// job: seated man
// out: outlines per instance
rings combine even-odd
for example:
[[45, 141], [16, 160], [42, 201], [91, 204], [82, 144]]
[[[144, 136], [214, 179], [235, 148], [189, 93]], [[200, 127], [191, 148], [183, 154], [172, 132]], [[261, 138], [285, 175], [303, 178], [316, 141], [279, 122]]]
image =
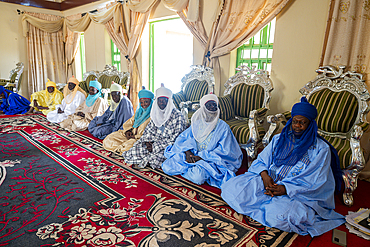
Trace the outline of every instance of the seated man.
[[107, 110], [108, 106], [106, 101], [101, 97], [101, 85], [98, 81], [90, 81], [89, 86], [89, 95], [83, 103], [81, 103], [74, 114], [69, 115], [67, 119], [63, 120], [60, 124], [61, 127], [69, 131], [82, 131], [87, 129], [89, 124], [93, 119], [94, 117], [103, 115], [103, 113]]
[[275, 135], [270, 143], [259, 155], [245, 174], [232, 178], [221, 186], [221, 196], [229, 205], [239, 213], [247, 215], [264, 225], [270, 227], [274, 227], [287, 232], [295, 232], [301, 235], [317, 236], [337, 227], [345, 222], [345, 217], [335, 212], [334, 194], [335, 188], [340, 189], [341, 175], [338, 156], [334, 148], [321, 137], [317, 133], [318, 128], [315, 120], [317, 113], [316, 107], [308, 103], [304, 96], [300, 102], [294, 105], [291, 112], [292, 117], [283, 129], [280, 135]]
[[216, 95], [212, 94], [204, 95], [200, 100], [200, 107], [193, 115], [191, 119], [191, 127], [187, 129], [178, 136], [174, 144], [167, 147], [163, 155], [168, 159], [163, 162], [162, 167], [163, 171], [170, 175], [181, 175], [185, 178], [197, 184], [202, 184], [206, 182], [210, 185], [220, 188], [222, 184], [231, 178], [235, 177], [235, 173], [241, 165], [242, 161], [242, 154], [239, 145], [230, 128], [223, 120], [219, 119], [220, 110], [218, 108], [218, 99]]
[[152, 106], [154, 95], [151, 91], [144, 89], [138, 92], [138, 94], [140, 105], [136, 112], [134, 116], [124, 123], [121, 129], [108, 135], [103, 141], [103, 147], [107, 150], [117, 152], [122, 156], [122, 152], [129, 150], [133, 146], [136, 141], [140, 139], [146, 127], [150, 121], [150, 113]]
[[75, 113], [76, 108], [82, 103], [85, 101], [87, 95], [86, 94], [84, 90], [79, 87], [79, 82], [75, 77], [71, 77], [68, 81], [68, 83], [64, 88], [63, 92], [64, 98], [61, 104], [55, 106], [55, 110], [52, 111], [47, 114], [47, 118], [50, 122], [59, 123], [64, 120], [70, 115]]
[[89, 132], [94, 136], [100, 139], [104, 139], [108, 135], [122, 128], [123, 123], [125, 123], [128, 119], [132, 117], [134, 113], [132, 103], [127, 97], [122, 94], [122, 86], [113, 82], [110, 88], [111, 96], [111, 104], [102, 116], [96, 116], [90, 123], [88, 127]]
[[0, 86], [0, 98], [2, 98], [2, 102], [0, 106], [0, 114], [11, 115], [18, 114], [22, 114], [26, 113], [29, 109], [30, 107], [30, 103], [27, 99], [20, 95], [16, 93], [11, 92], [11, 91], [6, 89], [2, 86]]
[[63, 95], [60, 91], [56, 89], [56, 84], [48, 79], [46, 83], [46, 90], [41, 90], [43, 91], [36, 92], [31, 95], [31, 102], [29, 111], [25, 114], [32, 114], [35, 109], [36, 113], [42, 113], [45, 115], [54, 110], [55, 110], [55, 106], [61, 104], [61, 103], [63, 99]]
[[145, 129], [141, 138], [134, 144], [132, 148], [125, 152], [123, 152], [123, 156], [126, 163], [131, 164], [137, 164], [142, 168], [149, 164], [153, 168], [160, 168], [162, 163], [165, 159], [163, 154], [166, 147], [174, 143], [176, 138], [185, 128], [185, 120], [182, 114], [178, 111], [173, 103], [171, 90], [164, 87], [161, 87], [156, 90], [156, 99], [153, 103], [150, 115], [151, 121]]

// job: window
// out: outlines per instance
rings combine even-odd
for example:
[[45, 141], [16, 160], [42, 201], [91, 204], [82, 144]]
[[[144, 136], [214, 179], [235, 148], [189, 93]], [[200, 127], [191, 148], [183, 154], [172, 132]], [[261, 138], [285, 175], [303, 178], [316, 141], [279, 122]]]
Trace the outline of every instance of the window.
[[271, 72], [271, 62], [272, 58], [275, 27], [276, 19], [273, 19], [271, 22], [258, 32], [255, 36], [251, 38], [243, 45], [237, 49], [237, 58], [236, 65], [237, 67], [243, 64], [250, 66], [248, 67], [256, 66], [257, 69], [262, 69]]
[[118, 71], [121, 71], [121, 56], [120, 51], [116, 46], [112, 40], [111, 41], [111, 51], [112, 61], [112, 65], [116, 67]]
[[79, 45], [75, 58], [75, 63], [76, 73], [75, 75], [78, 80], [81, 81], [83, 80], [83, 75], [86, 71], [86, 67], [85, 50], [84, 33], [81, 33], [80, 36], [80, 40]]
[[162, 83], [174, 93], [180, 92], [181, 87], [181, 80], [184, 75], [190, 71], [190, 67], [193, 63], [193, 36], [181, 19], [179, 17], [164, 20], [149, 22], [149, 89], [153, 91], [159, 87]]

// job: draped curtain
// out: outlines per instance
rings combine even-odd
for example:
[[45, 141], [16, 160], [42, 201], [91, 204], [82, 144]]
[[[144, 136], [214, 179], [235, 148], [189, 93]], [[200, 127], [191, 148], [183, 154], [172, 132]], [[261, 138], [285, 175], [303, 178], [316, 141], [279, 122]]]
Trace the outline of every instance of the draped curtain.
[[368, 43], [368, 40], [370, 36], [370, 1], [356, 0], [343, 1], [337, 0], [332, 0], [331, 3], [322, 57], [320, 65], [331, 65], [336, 66], [345, 65], [349, 70], [364, 74], [364, 78], [368, 87], [370, 86], [369, 70], [370, 64], [370, 47]]
[[[73, 72], [73, 67], [72, 65], [74, 61], [75, 57], [77, 53], [80, 37], [81, 36], [79, 32], [73, 32], [68, 29], [67, 34], [67, 36], [65, 44], [65, 48], [66, 66], [66, 78], [69, 78], [76, 73]], [[75, 20], [80, 18], [82, 16], [79, 14], [76, 15], [67, 17], [67, 19], [71, 20]]]
[[[63, 38], [63, 34], [61, 30], [51, 33], [46, 32], [30, 24], [29, 29], [29, 34], [27, 38], [28, 68], [28, 82], [29, 94], [45, 89], [45, 84], [48, 78], [57, 83], [66, 81], [65, 73], [66, 69]], [[34, 18], [49, 21], [59, 21], [63, 19], [58, 16], [27, 12], [26, 14]]]
[[213, 68], [215, 73], [215, 78], [219, 83], [217, 84], [221, 86], [220, 79], [221, 70], [218, 57], [225, 55], [242, 45], [273, 19], [284, 7], [290, 0], [250, 0], [246, 1], [230, 0], [224, 0], [220, 5], [220, 11], [213, 24], [213, 26], [206, 45], [205, 54], [203, 62], [205, 65]]

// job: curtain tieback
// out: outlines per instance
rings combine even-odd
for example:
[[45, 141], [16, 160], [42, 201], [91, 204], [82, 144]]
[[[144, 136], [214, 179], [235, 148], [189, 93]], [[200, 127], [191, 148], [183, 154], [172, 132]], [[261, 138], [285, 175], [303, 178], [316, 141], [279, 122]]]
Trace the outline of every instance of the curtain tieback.
[[128, 55], [126, 55], [125, 57], [130, 63], [131, 61]]

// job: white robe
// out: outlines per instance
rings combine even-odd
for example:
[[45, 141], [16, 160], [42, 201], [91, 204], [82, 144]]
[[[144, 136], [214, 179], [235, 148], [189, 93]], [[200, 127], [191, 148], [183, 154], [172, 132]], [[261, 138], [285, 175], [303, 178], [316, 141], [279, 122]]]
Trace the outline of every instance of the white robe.
[[[81, 103], [85, 101], [86, 98], [84, 94], [79, 91], [77, 91], [75, 96], [72, 102], [69, 104], [65, 103], [68, 101], [69, 102], [70, 101], [70, 97], [72, 97], [72, 94], [67, 95], [67, 97], [63, 99], [61, 104], [55, 106], [55, 110], [48, 113], [47, 115], [47, 119], [51, 122], [55, 123], [59, 123], [64, 120], [68, 118], [69, 115], [74, 114], [77, 108]], [[58, 110], [59, 108], [64, 111], [64, 113], [58, 114]]]

